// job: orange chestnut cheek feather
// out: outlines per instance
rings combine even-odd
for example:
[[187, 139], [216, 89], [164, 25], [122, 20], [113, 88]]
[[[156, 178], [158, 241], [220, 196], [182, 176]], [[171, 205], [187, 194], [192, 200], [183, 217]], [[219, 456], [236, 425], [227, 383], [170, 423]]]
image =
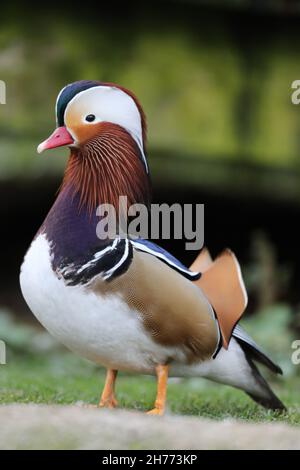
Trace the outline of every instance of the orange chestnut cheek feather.
[[66, 113], [65, 120], [65, 124], [67, 128], [75, 139], [79, 144], [83, 144], [94, 137], [101, 132], [102, 127], [102, 123], [86, 123], [82, 121], [82, 115], [84, 115], [84, 110], [75, 109], [71, 112]]
[[84, 144], [98, 135], [100, 135], [103, 129], [103, 123], [89, 124], [85, 124], [81, 122], [80, 124], [73, 124], [70, 128], [72, 134], [75, 137], [79, 144]]

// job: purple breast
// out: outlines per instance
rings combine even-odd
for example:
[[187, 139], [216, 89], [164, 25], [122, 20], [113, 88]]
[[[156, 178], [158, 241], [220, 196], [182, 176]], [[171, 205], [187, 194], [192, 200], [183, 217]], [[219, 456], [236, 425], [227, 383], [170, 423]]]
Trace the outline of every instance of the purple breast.
[[59, 195], [38, 233], [45, 233], [47, 238], [51, 245], [52, 265], [54, 270], [67, 264], [73, 263], [77, 264], [91, 258], [97, 249], [103, 248], [108, 242], [99, 239], [96, 234], [96, 226], [100, 219], [96, 215], [96, 210], [91, 213], [84, 207], [80, 207], [80, 195], [74, 193], [71, 187], [66, 187]]

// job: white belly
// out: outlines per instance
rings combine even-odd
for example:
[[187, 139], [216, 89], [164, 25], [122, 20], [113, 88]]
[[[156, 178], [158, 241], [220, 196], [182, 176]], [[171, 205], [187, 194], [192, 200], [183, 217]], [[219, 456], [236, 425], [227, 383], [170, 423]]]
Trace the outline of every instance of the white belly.
[[119, 295], [114, 295], [102, 297], [96, 294], [82, 286], [66, 286], [63, 279], [58, 279], [51, 267], [49, 245], [44, 235], [40, 235], [33, 242], [25, 257], [20, 276], [20, 282], [23, 295], [28, 305], [41, 324], [55, 337], [70, 349], [82, 356], [107, 367], [146, 373], [154, 373], [156, 364], [163, 363], [168, 358], [173, 357], [175, 361], [184, 362], [184, 355], [180, 350], [161, 346], [153, 341], [144, 330], [141, 322], [138, 313], [129, 308]]

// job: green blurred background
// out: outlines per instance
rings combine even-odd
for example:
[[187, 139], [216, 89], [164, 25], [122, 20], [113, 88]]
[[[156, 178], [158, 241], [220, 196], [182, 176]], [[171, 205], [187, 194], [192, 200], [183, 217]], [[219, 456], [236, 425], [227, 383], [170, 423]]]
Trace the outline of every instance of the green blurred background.
[[[155, 201], [205, 203], [205, 242], [214, 255], [229, 245], [241, 260], [250, 299], [246, 322], [253, 335], [272, 352], [288, 374], [296, 376], [300, 368], [291, 364], [291, 341], [300, 337], [300, 259], [298, 229], [300, 213], [300, 107], [291, 103], [291, 83], [300, 77], [300, 3], [292, 1], [166, 1], [110, 4], [84, 2], [80, 4], [46, 5], [33, 8], [12, 2], [1, 6], [0, 27], [0, 78], [7, 84], [7, 105], [0, 105], [0, 217], [1, 223], [0, 306], [3, 310], [0, 337], [9, 341], [11, 351], [25, 351], [29, 344], [14, 323], [27, 322], [32, 329], [38, 326], [21, 297], [18, 284], [18, 271], [25, 251], [51, 205], [61, 179], [68, 152], [61, 150], [37, 156], [36, 145], [50, 134], [55, 126], [54, 107], [57, 94], [64, 85], [79, 79], [95, 79], [118, 83], [132, 90], [139, 98], [147, 114], [149, 134], [148, 153], [153, 183]], [[196, 253], [184, 252], [184, 242], [164, 241], [163, 245], [185, 263], [190, 263]]]

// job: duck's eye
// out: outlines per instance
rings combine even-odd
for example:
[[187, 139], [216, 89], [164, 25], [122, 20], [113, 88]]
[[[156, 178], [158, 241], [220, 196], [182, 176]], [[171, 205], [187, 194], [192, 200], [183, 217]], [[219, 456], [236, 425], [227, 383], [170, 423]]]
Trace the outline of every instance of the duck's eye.
[[93, 114], [90, 114], [86, 116], [85, 120], [88, 122], [93, 122], [96, 118], [97, 117]]

